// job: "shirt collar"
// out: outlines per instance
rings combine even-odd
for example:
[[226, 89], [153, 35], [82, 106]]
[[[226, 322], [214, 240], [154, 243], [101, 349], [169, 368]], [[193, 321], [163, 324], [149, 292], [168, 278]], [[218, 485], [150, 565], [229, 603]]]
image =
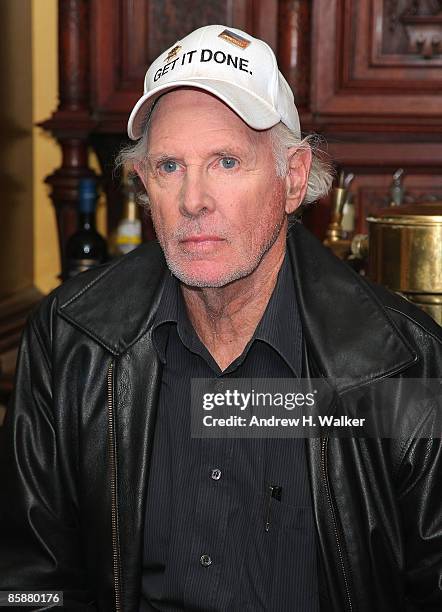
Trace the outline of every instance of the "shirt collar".
[[254, 333], [252, 340], [259, 340], [265, 342], [278, 352], [292, 370], [295, 376], [301, 376], [302, 360], [301, 356], [302, 340], [302, 327], [297, 305], [295, 288], [290, 264], [287, 253], [278, 275], [278, 279], [265, 311]]
[[[241, 362], [254, 341], [261, 341], [266, 343], [279, 353], [293, 372], [294, 376], [301, 376], [301, 360], [302, 328], [297, 306], [295, 288], [290, 263], [286, 254], [278, 276], [276, 285], [263, 315], [251, 339], [247, 345], [241, 357]], [[183, 343], [191, 350], [201, 343], [188, 318], [178, 279], [170, 273], [166, 280], [153, 327], [153, 337], [155, 346], [161, 360], [165, 363], [165, 359], [168, 335], [168, 324], [177, 324], [178, 332]]]
[[166, 364], [166, 352], [168, 336], [168, 324], [176, 324], [178, 320], [178, 305], [181, 298], [180, 292], [179, 283], [175, 276], [169, 271], [165, 280], [163, 290], [155, 317], [152, 332], [153, 342], [161, 361]]

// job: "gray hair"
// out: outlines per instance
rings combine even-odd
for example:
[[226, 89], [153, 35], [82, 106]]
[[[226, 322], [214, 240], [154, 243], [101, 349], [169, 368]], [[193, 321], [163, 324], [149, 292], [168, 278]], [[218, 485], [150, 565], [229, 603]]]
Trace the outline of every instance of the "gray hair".
[[312, 153], [312, 162], [309, 174], [307, 188], [303, 203], [304, 206], [326, 196], [330, 190], [334, 177], [334, 170], [332, 165], [322, 147], [325, 141], [316, 134], [310, 134], [303, 138], [299, 137], [295, 134], [284, 124], [281, 122], [270, 128], [269, 132], [275, 159], [277, 176], [284, 178], [288, 171], [288, 162], [286, 152], [288, 148], [296, 147], [299, 150], [310, 149]]
[[[310, 149], [312, 153], [312, 163], [309, 175], [306, 193], [302, 204], [296, 212], [297, 217], [306, 205], [327, 195], [331, 188], [335, 173], [332, 164], [323, 149], [324, 139], [314, 134], [301, 138], [295, 134], [284, 124], [280, 122], [268, 130], [275, 159], [277, 176], [283, 178], [288, 173], [288, 162], [286, 154], [287, 148], [296, 147], [300, 149]], [[156, 109], [156, 104], [145, 122], [142, 132], [142, 137], [134, 144], [129, 144], [121, 149], [116, 160], [116, 168], [123, 167], [129, 173], [134, 173], [135, 164], [143, 163], [147, 160], [148, 142], [151, 122]], [[142, 205], [149, 206], [147, 194], [144, 192], [137, 195]]]

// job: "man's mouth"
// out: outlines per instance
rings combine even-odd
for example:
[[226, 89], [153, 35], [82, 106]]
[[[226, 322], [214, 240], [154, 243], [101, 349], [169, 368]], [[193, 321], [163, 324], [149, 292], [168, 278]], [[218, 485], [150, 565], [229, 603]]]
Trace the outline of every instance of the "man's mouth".
[[214, 235], [210, 235], [198, 234], [199, 235], [190, 236], [185, 238], [180, 241], [184, 243], [192, 242], [196, 243], [207, 242], [213, 242], [222, 241], [223, 239], [218, 236]]
[[195, 235], [189, 236], [180, 240], [180, 244], [188, 251], [194, 251], [201, 252], [208, 251], [212, 249], [217, 247], [225, 239], [215, 235], [203, 234]]

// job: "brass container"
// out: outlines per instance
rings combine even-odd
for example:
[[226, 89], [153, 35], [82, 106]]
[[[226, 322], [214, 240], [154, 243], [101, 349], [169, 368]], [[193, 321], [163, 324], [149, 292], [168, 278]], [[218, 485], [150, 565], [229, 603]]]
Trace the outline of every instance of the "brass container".
[[402, 294], [431, 315], [442, 326], [442, 202], [436, 202], [385, 208], [368, 217], [369, 227], [369, 259], [368, 274], [372, 280]]

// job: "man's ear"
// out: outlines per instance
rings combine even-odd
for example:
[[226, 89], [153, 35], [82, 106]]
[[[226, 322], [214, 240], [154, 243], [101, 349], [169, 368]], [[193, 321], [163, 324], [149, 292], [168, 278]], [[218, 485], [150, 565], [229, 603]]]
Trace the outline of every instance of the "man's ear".
[[303, 148], [299, 148], [295, 146], [287, 149], [288, 171], [285, 179], [286, 191], [286, 197], [285, 210], [287, 214], [293, 213], [300, 205], [304, 199], [308, 184], [308, 180], [312, 159], [311, 149], [309, 147]]

